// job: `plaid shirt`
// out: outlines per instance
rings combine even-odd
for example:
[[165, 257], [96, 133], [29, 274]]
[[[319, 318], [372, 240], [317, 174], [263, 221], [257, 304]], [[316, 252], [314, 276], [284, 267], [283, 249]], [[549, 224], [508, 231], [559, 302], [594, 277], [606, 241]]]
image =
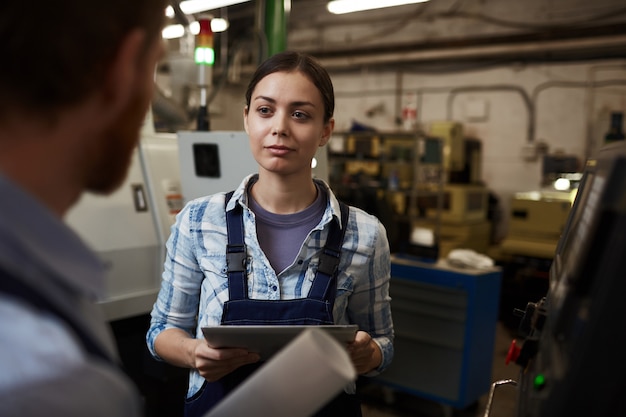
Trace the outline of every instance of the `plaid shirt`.
[[[166, 245], [167, 253], [160, 292], [152, 311], [151, 325], [147, 335], [148, 347], [154, 357], [160, 359], [154, 349], [154, 342], [159, 333], [168, 328], [180, 328], [202, 339], [201, 327], [220, 324], [224, 303], [228, 298], [228, 280], [226, 270], [226, 253], [227, 237], [224, 205], [225, 193], [218, 193], [213, 195], [196, 199], [188, 203], [178, 215]], [[382, 352], [382, 364], [372, 374], [382, 371], [389, 365], [393, 356], [393, 326], [389, 298], [390, 256], [386, 230], [377, 218], [351, 206], [340, 260], [337, 289], [333, 313], [335, 324], [357, 324], [360, 330], [368, 332], [380, 347]], [[339, 202], [325, 183], [319, 182], [329, 195], [328, 205], [318, 226], [309, 233], [293, 263], [277, 275], [259, 245], [256, 234], [255, 217], [248, 207], [246, 190], [252, 175], [244, 179], [233, 195], [225, 210], [232, 210], [238, 203], [244, 207], [243, 215], [247, 253], [248, 296], [253, 299], [279, 300], [303, 298], [307, 295], [316, 272], [320, 254], [328, 234], [329, 224], [333, 217], [340, 218]], [[204, 380], [196, 371], [191, 370], [188, 397], [200, 390]]]

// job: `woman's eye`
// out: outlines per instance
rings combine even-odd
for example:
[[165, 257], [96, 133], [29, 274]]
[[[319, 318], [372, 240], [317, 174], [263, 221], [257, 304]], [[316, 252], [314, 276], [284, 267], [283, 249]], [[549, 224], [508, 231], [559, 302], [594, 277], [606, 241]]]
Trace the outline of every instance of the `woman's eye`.
[[258, 107], [258, 112], [262, 114], [269, 114], [271, 111], [269, 107], [260, 107], [259, 109]]
[[308, 117], [305, 113], [298, 111], [297, 111], [293, 113], [293, 117], [295, 117], [297, 119], [304, 119]]

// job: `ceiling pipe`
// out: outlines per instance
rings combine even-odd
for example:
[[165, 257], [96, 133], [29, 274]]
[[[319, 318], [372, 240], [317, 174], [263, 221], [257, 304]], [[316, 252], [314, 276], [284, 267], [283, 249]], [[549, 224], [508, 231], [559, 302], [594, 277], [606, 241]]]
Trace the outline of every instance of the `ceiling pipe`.
[[626, 34], [615, 36], [603, 36], [584, 38], [542, 41], [532, 41], [509, 44], [482, 44], [471, 46], [464, 45], [455, 47], [424, 49], [424, 44], [422, 47], [403, 44], [385, 46], [385, 51], [348, 50], [338, 51], [306, 51], [317, 57], [321, 64], [330, 69], [345, 69], [365, 66], [369, 67], [424, 62], [457, 62], [471, 60], [487, 59], [510, 60], [522, 60], [528, 57], [545, 57], [555, 61], [555, 54], [563, 53], [585, 55], [589, 51], [597, 53], [609, 50], [622, 51], [626, 50]]
[[279, 52], [286, 50], [287, 42], [287, 20], [285, 10], [285, 0], [266, 0], [265, 15], [265, 31], [268, 47], [268, 56], [271, 56]]

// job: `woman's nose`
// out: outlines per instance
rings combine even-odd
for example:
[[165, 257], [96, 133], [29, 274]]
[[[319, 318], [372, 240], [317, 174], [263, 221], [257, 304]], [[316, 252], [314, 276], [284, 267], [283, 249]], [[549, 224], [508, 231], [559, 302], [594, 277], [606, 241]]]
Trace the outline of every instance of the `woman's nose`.
[[284, 116], [276, 115], [278, 116], [274, 118], [274, 124], [272, 128], [272, 135], [274, 135], [279, 136], [277, 135], [283, 136], [287, 135], [288, 129], [288, 124], [286, 120], [286, 116], [282, 117]]

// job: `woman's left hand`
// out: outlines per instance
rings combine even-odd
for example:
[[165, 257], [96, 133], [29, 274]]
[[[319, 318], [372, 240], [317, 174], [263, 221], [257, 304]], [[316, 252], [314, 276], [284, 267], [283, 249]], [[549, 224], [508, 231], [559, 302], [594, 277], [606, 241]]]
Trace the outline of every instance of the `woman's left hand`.
[[358, 331], [353, 342], [349, 343], [347, 347], [353, 364], [358, 374], [364, 374], [378, 367], [382, 360], [382, 355], [379, 347], [368, 333], [364, 331]]

